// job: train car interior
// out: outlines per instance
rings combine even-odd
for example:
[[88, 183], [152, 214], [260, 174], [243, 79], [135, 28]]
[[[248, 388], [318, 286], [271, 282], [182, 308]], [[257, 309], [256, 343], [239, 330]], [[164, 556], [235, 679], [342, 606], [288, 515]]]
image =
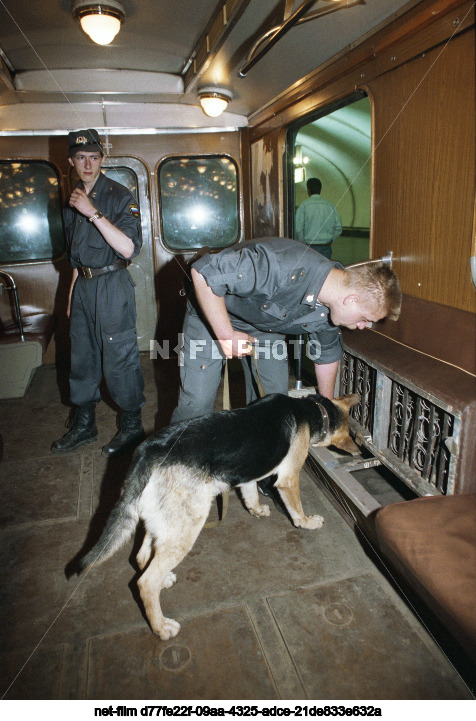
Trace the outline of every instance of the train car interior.
[[[337, 699], [366, 713], [385, 701], [472, 701], [476, 693], [476, 213], [475, 1], [469, 0], [19, 0], [0, 0], [0, 510], [2, 700], [176, 703], [287, 703], [292, 708]], [[142, 527], [109, 561], [77, 577], [73, 561], [94, 546], [121, 492], [133, 451], [106, 458], [100, 449], [116, 432], [117, 407], [104, 383], [97, 409], [98, 440], [63, 455], [50, 452], [70, 413], [69, 379], [71, 347], [67, 306], [73, 271], [66, 250], [63, 210], [79, 180], [68, 160], [68, 133], [96, 128], [106, 151], [101, 173], [129, 188], [140, 210], [142, 249], [127, 268], [135, 285], [138, 344], [146, 398], [141, 414], [147, 438], [169, 425], [179, 392], [179, 362], [190, 262], [197, 253], [215, 252], [259, 238], [296, 238], [298, 209], [307, 197], [307, 180], [320, 178], [323, 196], [337, 208], [343, 229], [332, 245], [332, 258], [345, 266], [380, 262], [395, 270], [404, 296], [399, 320], [382, 320], [361, 331], [345, 329], [335, 395], [360, 394], [350, 413], [350, 430], [360, 455], [350, 455], [331, 447], [311, 447], [300, 477], [303, 510], [324, 516], [322, 529], [300, 529], [272, 502], [270, 517], [252, 518], [235, 491], [213, 502], [208, 524], [176, 571], [177, 583], [161, 593], [162, 608], [181, 623], [179, 635], [164, 641], [151, 631], [137, 585], [141, 572], [135, 558], [144, 534]], [[247, 404], [241, 362], [229, 360], [214, 410]], [[289, 365], [289, 394], [315, 393], [314, 364], [301, 352]], [[306, 336], [286, 340], [304, 348]]]

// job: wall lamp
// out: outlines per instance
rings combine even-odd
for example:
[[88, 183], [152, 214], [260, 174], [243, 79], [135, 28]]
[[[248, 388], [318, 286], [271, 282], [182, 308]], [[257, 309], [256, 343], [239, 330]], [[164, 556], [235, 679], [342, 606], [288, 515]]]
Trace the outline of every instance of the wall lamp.
[[78, 20], [84, 32], [96, 43], [102, 45], [108, 45], [112, 41], [119, 31], [122, 23], [125, 19], [125, 10], [122, 4], [116, 0], [95, 1], [93, 0], [74, 0], [72, 10], [74, 18]]
[[207, 115], [211, 117], [217, 117], [222, 114], [233, 97], [231, 91], [221, 88], [217, 88], [212, 86], [199, 89], [197, 94], [203, 111]]
[[293, 158], [294, 170], [294, 183], [306, 182], [306, 170], [305, 166], [309, 163], [309, 156], [303, 156], [302, 149], [302, 145], [295, 145], [295, 153]]

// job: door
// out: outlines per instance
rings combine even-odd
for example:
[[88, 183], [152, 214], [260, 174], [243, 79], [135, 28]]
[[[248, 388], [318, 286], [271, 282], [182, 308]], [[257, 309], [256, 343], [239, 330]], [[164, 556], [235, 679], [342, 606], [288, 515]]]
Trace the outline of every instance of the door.
[[157, 319], [157, 306], [155, 288], [155, 270], [153, 250], [153, 239], [148, 172], [145, 165], [137, 158], [125, 156], [119, 157], [106, 157], [103, 166], [103, 171], [106, 176], [126, 186], [134, 196], [139, 204], [143, 245], [140, 254], [134, 258], [128, 269], [136, 285], [137, 329], [139, 351], [150, 351], [150, 341], [156, 339]]

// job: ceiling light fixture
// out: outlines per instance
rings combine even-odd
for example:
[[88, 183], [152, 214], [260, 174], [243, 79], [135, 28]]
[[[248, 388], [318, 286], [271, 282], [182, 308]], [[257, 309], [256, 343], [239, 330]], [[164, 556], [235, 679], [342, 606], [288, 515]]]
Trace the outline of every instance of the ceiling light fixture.
[[232, 93], [228, 90], [222, 88], [210, 87], [205, 87], [198, 90], [198, 95], [202, 109], [205, 113], [207, 115], [211, 117], [217, 117], [222, 114], [233, 97]]
[[108, 0], [95, 2], [94, 0], [74, 0], [72, 9], [74, 18], [79, 21], [84, 32], [89, 35], [94, 42], [101, 45], [106, 45], [110, 44], [119, 31], [122, 23], [125, 19], [125, 10], [122, 4], [116, 0]]

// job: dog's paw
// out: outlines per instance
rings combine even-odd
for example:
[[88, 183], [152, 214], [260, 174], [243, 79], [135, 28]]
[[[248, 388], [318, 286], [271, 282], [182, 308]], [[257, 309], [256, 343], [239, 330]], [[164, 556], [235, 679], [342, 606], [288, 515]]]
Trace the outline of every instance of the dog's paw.
[[163, 584], [163, 588], [171, 588], [177, 580], [176, 575], [176, 574], [171, 571], [170, 571], [166, 577]]
[[153, 629], [154, 633], [159, 636], [163, 640], [168, 640], [176, 636], [179, 632], [181, 627], [179, 623], [173, 619], [168, 618], [164, 617], [161, 625], [158, 629]]
[[249, 511], [252, 516], [257, 517], [266, 517], [270, 515], [270, 509], [268, 505], [266, 504], [261, 504], [256, 507], [252, 508], [248, 508]]
[[304, 528], [309, 529], [317, 529], [321, 528], [324, 522], [324, 518], [319, 515], [314, 515], [312, 516], [304, 517], [295, 521], [295, 526]]

